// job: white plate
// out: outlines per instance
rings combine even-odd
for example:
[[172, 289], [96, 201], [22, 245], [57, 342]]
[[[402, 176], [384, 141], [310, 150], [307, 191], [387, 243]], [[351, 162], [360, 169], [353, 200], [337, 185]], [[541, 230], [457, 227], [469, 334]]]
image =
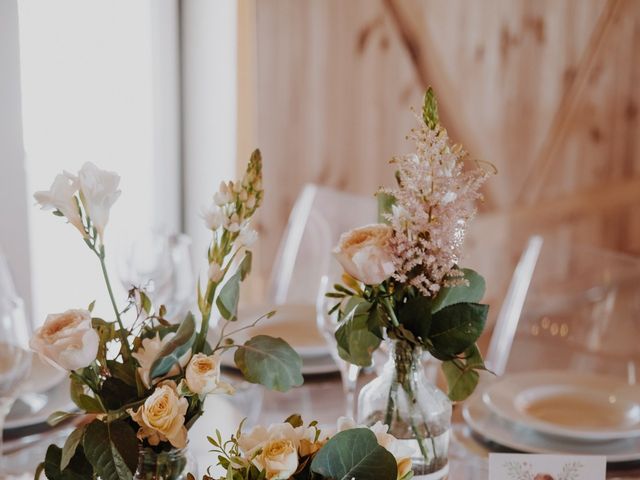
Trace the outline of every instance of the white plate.
[[[234, 334], [233, 338], [236, 343], [243, 343], [252, 337], [258, 335], [266, 335], [282, 338], [290, 344], [303, 358], [322, 357], [330, 353], [323, 337], [316, 327], [316, 311], [314, 305], [304, 305], [287, 304], [278, 306], [266, 305], [254, 306], [238, 310], [238, 320], [227, 326], [227, 333], [250, 324], [263, 315], [275, 309], [276, 313], [273, 317], [261, 319], [255, 326]], [[215, 329], [210, 338], [210, 342], [217, 339], [220, 330]]]
[[636, 437], [640, 437], [640, 386], [627, 384], [613, 377], [565, 371], [537, 371], [506, 375], [489, 386], [482, 397], [489, 409], [498, 416], [542, 433], [583, 441], [600, 441]]
[[463, 417], [471, 429], [481, 436], [490, 441], [512, 449], [528, 453], [539, 453], [589, 455], [605, 455], [608, 462], [627, 462], [640, 460], [640, 438], [585, 443], [542, 434], [523, 426], [515, 424], [498, 417], [486, 407], [480, 395], [475, 395], [463, 405]]

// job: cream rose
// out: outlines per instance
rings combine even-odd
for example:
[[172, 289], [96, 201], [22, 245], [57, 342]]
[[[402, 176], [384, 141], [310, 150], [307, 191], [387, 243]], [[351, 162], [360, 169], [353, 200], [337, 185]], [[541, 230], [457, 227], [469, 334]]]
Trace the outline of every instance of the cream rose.
[[185, 381], [187, 386], [191, 392], [201, 395], [205, 395], [211, 393], [233, 393], [233, 387], [220, 379], [220, 355], [216, 354], [208, 356], [199, 352], [192, 357], [186, 369], [185, 376]]
[[118, 189], [120, 178], [116, 173], [103, 170], [100, 169], [92, 163], [88, 162], [83, 165], [78, 173], [79, 188], [82, 194], [82, 201], [93, 224], [101, 237], [108, 222], [110, 209], [122, 192]]
[[[138, 374], [144, 385], [148, 388], [153, 384], [152, 380], [159, 381], [159, 379], [150, 379], [150, 370], [158, 355], [166, 343], [167, 343], [176, 335], [173, 333], [168, 333], [161, 340], [157, 332], [155, 337], [142, 339], [141, 345], [132, 355], [138, 362], [140, 366], [137, 370]], [[180, 366], [174, 365], [166, 376], [169, 377], [177, 375], [180, 371], [180, 367], [184, 368], [190, 360], [191, 352], [189, 349], [179, 360]]]
[[99, 337], [96, 331], [92, 328], [90, 311], [82, 309], [68, 310], [64, 313], [48, 315], [43, 325], [37, 329], [30, 342], [31, 349], [38, 353], [43, 359], [65, 370], [74, 370], [88, 366], [96, 357], [99, 344]]
[[238, 440], [239, 445], [246, 457], [250, 459], [259, 470], [265, 472], [267, 480], [281, 480], [290, 478], [296, 471], [298, 467], [299, 432], [288, 423], [270, 425], [268, 430], [261, 426], [257, 426], [247, 435], [242, 435]]
[[141, 426], [137, 434], [140, 440], [147, 439], [148, 443], [154, 446], [163, 441], [168, 441], [176, 448], [185, 448], [187, 440], [187, 430], [184, 425], [188, 404], [187, 399], [179, 396], [175, 382], [169, 380], [159, 384], [154, 391], [136, 411], [129, 408], [128, 412], [133, 420]]
[[376, 437], [378, 444], [390, 452], [396, 460], [397, 464], [397, 478], [401, 479], [411, 470], [412, 464], [411, 456], [413, 452], [412, 448], [402, 444], [392, 435], [388, 433], [388, 426], [379, 421], [372, 426], [368, 427], [363, 425], [357, 425], [351, 418], [345, 417], [340, 417], [337, 424], [337, 428], [338, 432], [355, 428], [368, 428], [373, 432]]
[[390, 277], [395, 271], [392, 254], [389, 243], [393, 233], [391, 226], [381, 224], [374, 224], [354, 229], [341, 235], [338, 245], [333, 252], [347, 273], [356, 279], [368, 285], [376, 285]]
[[66, 172], [56, 176], [53, 183], [48, 191], [39, 191], [34, 194], [34, 197], [43, 210], [57, 210], [86, 237], [86, 234], [76, 200], [74, 196], [78, 190], [78, 179], [74, 176]]

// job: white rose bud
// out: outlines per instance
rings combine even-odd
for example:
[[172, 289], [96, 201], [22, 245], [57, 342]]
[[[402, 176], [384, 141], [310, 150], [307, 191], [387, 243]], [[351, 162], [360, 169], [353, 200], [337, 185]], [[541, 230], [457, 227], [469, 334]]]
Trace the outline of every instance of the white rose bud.
[[95, 360], [99, 344], [99, 337], [96, 331], [92, 328], [90, 311], [82, 309], [68, 310], [64, 313], [48, 315], [43, 326], [37, 329], [30, 342], [31, 349], [38, 353], [43, 359], [64, 370], [70, 371], [86, 367]]
[[341, 235], [338, 245], [333, 252], [345, 271], [354, 278], [368, 285], [380, 284], [395, 272], [394, 259], [389, 243], [393, 233], [392, 227], [384, 224], [374, 224], [354, 229]]
[[127, 410], [133, 420], [141, 426], [137, 434], [139, 440], [146, 439], [150, 445], [154, 446], [163, 441], [169, 441], [173, 447], [180, 449], [186, 447], [187, 437], [187, 430], [184, 425], [185, 417], [188, 407], [187, 399], [179, 396], [175, 382], [171, 381], [164, 381], [155, 390], [136, 411], [132, 409]]
[[74, 226], [86, 237], [86, 234], [79, 211], [78, 206], [74, 197], [78, 189], [77, 178], [65, 172], [56, 176], [49, 190], [47, 191], [39, 191], [34, 194], [34, 198], [43, 210], [56, 210], [62, 213], [67, 220]]
[[186, 369], [185, 376], [185, 382], [190, 391], [199, 395], [205, 395], [211, 393], [233, 393], [233, 386], [220, 380], [220, 355], [216, 354], [208, 356], [199, 352], [193, 356]]
[[122, 192], [118, 188], [120, 177], [116, 173], [102, 170], [90, 162], [88, 162], [83, 165], [78, 174], [79, 185], [83, 198], [83, 204], [100, 237], [104, 235], [104, 230], [109, 219], [110, 209]]
[[208, 276], [211, 281], [215, 283], [219, 282], [222, 278], [224, 274], [224, 272], [219, 264], [214, 261], [210, 264], [208, 272]]

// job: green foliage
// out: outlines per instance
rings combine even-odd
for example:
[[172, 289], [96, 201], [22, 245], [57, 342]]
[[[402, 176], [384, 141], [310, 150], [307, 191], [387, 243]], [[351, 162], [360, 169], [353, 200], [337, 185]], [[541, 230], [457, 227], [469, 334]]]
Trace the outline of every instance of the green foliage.
[[392, 195], [383, 192], [379, 192], [376, 194], [378, 209], [378, 222], [388, 224], [389, 222], [384, 216], [392, 213], [392, 206], [395, 204], [396, 200]]
[[115, 324], [111, 322], [107, 322], [100, 318], [92, 318], [92, 326], [99, 336], [99, 346], [96, 358], [101, 365], [106, 365], [107, 344], [115, 338], [116, 338], [116, 333]]
[[465, 268], [461, 270], [464, 274], [464, 278], [469, 284], [450, 287], [443, 287], [433, 301], [432, 306], [432, 314], [448, 306], [460, 303], [478, 303], [483, 298], [485, 291], [485, 281], [483, 277], [473, 270]]
[[101, 399], [106, 408], [110, 410], [116, 410], [121, 408], [125, 405], [136, 400], [137, 398], [137, 392], [136, 387], [128, 384], [116, 377], [108, 377], [103, 383], [100, 392]]
[[51, 426], [55, 426], [65, 421], [75, 417], [79, 414], [75, 413], [71, 413], [62, 411], [56, 411], [49, 415], [47, 419], [47, 423]]
[[423, 104], [423, 109], [422, 113], [423, 119], [428, 127], [433, 130], [437, 127], [439, 123], [439, 119], [437, 101], [432, 87], [429, 87], [425, 94]]
[[46, 452], [44, 464], [44, 471], [48, 480], [85, 480], [88, 478], [93, 478], [93, 470], [91, 465], [85, 457], [82, 447], [78, 447], [65, 468], [61, 468], [61, 463], [63, 452], [61, 448], [53, 444], [48, 447]]
[[223, 286], [216, 300], [216, 304], [220, 313], [225, 320], [234, 321], [237, 319], [237, 313], [240, 291], [240, 284], [242, 277], [242, 272], [240, 269], [233, 274]]
[[483, 330], [489, 306], [475, 303], [458, 303], [444, 308], [433, 315], [429, 335], [430, 346], [429, 351], [438, 359], [447, 360], [463, 352], [477, 341]]
[[365, 301], [361, 301], [351, 308], [342, 321], [335, 333], [340, 357], [346, 361], [356, 365], [365, 366], [371, 365], [372, 361], [372, 354], [382, 341], [379, 335], [380, 325], [375, 323], [379, 321], [377, 307]]
[[103, 480], [130, 480], [137, 467], [138, 457], [138, 441], [134, 431], [125, 421], [118, 421], [107, 423], [95, 420], [87, 426], [83, 441], [83, 446], [86, 457], [94, 468], [96, 474]]
[[466, 399], [475, 389], [479, 380], [479, 375], [477, 370], [486, 370], [480, 351], [476, 345], [473, 345], [464, 352], [463, 357], [443, 362], [442, 366], [442, 370], [445, 376], [449, 388], [448, 395], [452, 401], [461, 401]]
[[179, 360], [192, 346], [195, 339], [195, 323], [193, 315], [190, 311], [179, 327], [174, 337], [168, 342], [167, 342], [159, 353], [150, 370], [150, 378], [155, 378], [160, 377], [168, 373], [171, 369]]
[[67, 438], [62, 449], [62, 453], [60, 463], [60, 469], [63, 470], [67, 467], [74, 456], [76, 452], [78, 446], [81, 444], [85, 429], [85, 426], [82, 426], [75, 429]]
[[87, 413], [104, 413], [104, 408], [99, 400], [86, 394], [85, 391], [85, 387], [81, 380], [73, 374], [70, 378], [70, 395], [71, 399], [79, 408]]
[[410, 299], [405, 303], [399, 306], [398, 317], [399, 322], [414, 335], [414, 337], [423, 341], [427, 339], [429, 335], [431, 326], [431, 316], [432, 307], [430, 298], [421, 296], [417, 296]]
[[384, 448], [379, 445], [375, 436], [368, 428], [357, 428], [338, 433], [327, 442], [314, 458], [311, 464], [311, 471], [326, 478], [338, 480], [350, 480], [354, 478], [361, 480], [395, 480], [397, 476], [397, 465], [394, 456]]
[[235, 353], [234, 359], [237, 366], [241, 371], [246, 380], [253, 383], [259, 383], [271, 389], [284, 392], [295, 386], [299, 386], [304, 382], [301, 373], [302, 361], [298, 354], [284, 340], [264, 335], [259, 335], [250, 339], [243, 345], [239, 345]]

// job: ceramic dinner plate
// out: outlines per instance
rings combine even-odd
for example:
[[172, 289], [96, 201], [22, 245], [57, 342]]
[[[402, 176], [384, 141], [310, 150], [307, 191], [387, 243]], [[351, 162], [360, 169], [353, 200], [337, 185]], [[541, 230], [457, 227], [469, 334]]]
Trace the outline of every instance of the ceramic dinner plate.
[[640, 460], [640, 437], [596, 442], [582, 442], [543, 434], [521, 425], [515, 424], [496, 415], [488, 409], [480, 395], [475, 395], [463, 405], [463, 417], [471, 429], [485, 439], [511, 449], [528, 453], [569, 454], [580, 455], [605, 455], [608, 462], [627, 462]]
[[598, 441], [640, 437], [640, 386], [628, 384], [614, 377], [565, 371], [537, 371], [507, 375], [488, 386], [483, 395], [484, 402], [493, 413], [512, 422], [546, 434], [582, 441]]

